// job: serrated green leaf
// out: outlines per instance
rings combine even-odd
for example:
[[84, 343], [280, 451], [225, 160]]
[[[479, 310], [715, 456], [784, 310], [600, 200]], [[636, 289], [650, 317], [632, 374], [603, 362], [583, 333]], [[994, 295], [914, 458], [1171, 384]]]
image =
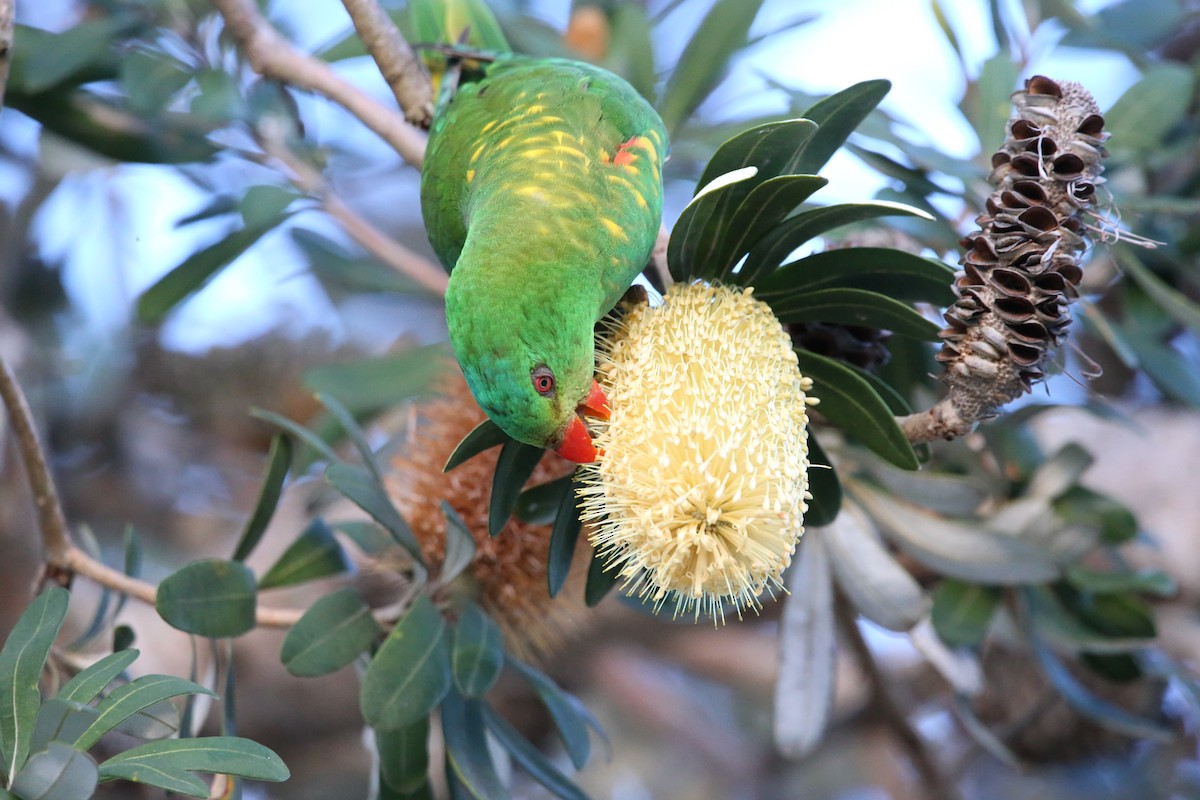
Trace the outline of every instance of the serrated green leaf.
[[173, 771], [196, 771], [215, 774], [224, 774], [260, 781], [281, 782], [290, 778], [290, 772], [279, 756], [265, 746], [244, 738], [229, 736], [211, 736], [154, 741], [132, 748], [105, 761], [100, 767], [101, 777], [107, 777], [115, 766], [124, 769], [134, 765]]
[[832, 461], [820, 445], [813, 431], [809, 429], [808, 436], [809, 460], [810, 464], [808, 472], [809, 491], [812, 496], [803, 520], [805, 526], [823, 526], [831, 524], [837, 518], [842, 502], [842, 488]]
[[932, 623], [940, 638], [949, 645], [959, 647], [978, 647], [985, 637], [993, 616], [1003, 596], [999, 589], [945, 577], [933, 591]]
[[0, 652], [0, 752], [3, 758], [2, 773], [11, 777], [18, 773], [28, 758], [30, 741], [41, 701], [39, 684], [48, 655], [67, 613], [69, 592], [56, 586], [39, 595], [21, 615]]
[[485, 723], [497, 740], [523, 768], [551, 793], [562, 800], [587, 800], [587, 796], [556, 767], [541, 752], [522, 736], [502, 717], [493, 709], [485, 704], [482, 709]]
[[466, 435], [451, 454], [443, 468], [443, 472], [448, 472], [473, 457], [486, 450], [511, 440], [490, 418], [486, 418]]
[[206, 799], [211, 795], [207, 784], [187, 771], [160, 767], [152, 764], [140, 763], [114, 764], [110, 765], [106, 763], [100, 772], [103, 781], [122, 779], [135, 783], [166, 789], [168, 792]]
[[116, 725], [113, 730], [141, 739], [160, 739], [171, 735], [179, 730], [180, 720], [179, 710], [171, 699], [164, 699], [138, 711]]
[[446, 500], [442, 500], [441, 507], [447, 521], [445, 551], [438, 580], [441, 585], [447, 585], [460, 575], [473, 561], [476, 551], [476, 544], [474, 538], [461, 517]]
[[587, 717], [579, 700], [559, 687], [545, 674], [509, 655], [505, 662], [519, 675], [530, 684], [550, 713], [566, 751], [576, 769], [583, 769], [590, 755], [590, 740], [587, 727]]
[[878, 455], [896, 466], [906, 469], [918, 469], [919, 463], [911, 445], [900, 429], [886, 404], [875, 391], [873, 387], [848, 367], [827, 357], [798, 349], [797, 354], [801, 374], [812, 379], [814, 386], [810, 395], [820, 399], [819, 409], [821, 414], [847, 431]]
[[[752, 285], [767, 284], [762, 278], [777, 266], [784, 263], [793, 252], [814, 238], [841, 226], [887, 216], [905, 216], [932, 219], [925, 211], [908, 205], [883, 201], [848, 203], [812, 208], [791, 216], [765, 235], [754, 241], [740, 274], [746, 275], [746, 282]], [[949, 270], [950, 276], [945, 278], [945, 290], [938, 299], [953, 300], [953, 294], [950, 288], [953, 271]], [[876, 274], [884, 276], [889, 265], [882, 257]], [[825, 276], [809, 274], [809, 278], [818, 279]], [[927, 266], [921, 272], [930, 272]]]
[[88, 727], [92, 725], [98, 716], [97, 709], [82, 703], [55, 698], [45, 701], [39, 710], [30, 742], [30, 751], [35, 753], [45, 749], [53, 741], [72, 746]]
[[552, 528], [548, 555], [547, 570], [548, 590], [550, 597], [556, 597], [565, 583], [569, 573], [582, 525], [578, 506], [577, 483], [572, 481], [568, 490], [563, 496]]
[[[718, 277], [728, 280], [739, 260], [769, 232], [817, 191], [827, 185], [827, 179], [813, 175], [782, 175], [765, 181], [751, 190], [744, 200], [728, 218], [710, 223], [708, 241], [699, 244], [700, 257], [719, 268]], [[741, 285], [750, 285], [750, 277], [743, 268], [733, 279]]]
[[770, 303], [801, 293], [836, 287], [855, 288], [875, 291], [895, 299], [912, 302], [927, 301], [943, 307], [954, 301], [952, 285], [954, 270], [939, 261], [888, 248], [862, 248], [854, 247], [831, 250], [814, 254], [784, 265], [757, 284], [756, 296]]
[[857, 83], [818, 102], [807, 109], [802, 116], [819, 125], [818, 131], [805, 143], [795, 165], [795, 171], [812, 174], [817, 173], [846, 141], [849, 136], [879, 104], [891, 88], [890, 80], [876, 79]]
[[469, 603], [464, 606], [454, 630], [454, 638], [451, 661], [455, 687], [466, 697], [482, 697], [492, 686], [498, 678], [504, 663], [504, 652], [503, 639], [499, 629], [489, 616], [476, 603]]
[[449, 769], [464, 790], [477, 800], [504, 800], [511, 795], [497, 774], [487, 742], [485, 723], [482, 712], [482, 701], [464, 698], [455, 691], [451, 691], [442, 705], [441, 711], [442, 727]]
[[1127, 90], [1113, 105], [1104, 116], [1106, 130], [1112, 134], [1110, 149], [1117, 151], [1132, 151], [1148, 155], [1184, 117], [1192, 101], [1195, 80], [1192, 70], [1185, 65], [1161, 61], [1148, 67], [1140, 80]]
[[257, 598], [255, 577], [252, 571], [242, 563], [217, 559], [205, 559], [185, 566], [162, 581], [157, 590], [156, 610], [169, 625], [183, 631], [212, 638], [236, 637], [254, 628]]
[[496, 536], [504, 527], [512, 515], [523, 487], [528, 481], [534, 470], [543, 457], [544, 452], [541, 448], [511, 439], [503, 445], [495, 470], [489, 506], [489, 536]]
[[53, 742], [43, 751], [33, 754], [12, 781], [12, 790], [22, 800], [86, 800], [91, 797], [98, 782], [98, 772], [95, 762], [85, 753], [61, 743]]
[[288, 672], [296, 676], [305, 677], [327, 674], [349, 664], [369, 649], [380, 633], [380, 629], [358, 591], [349, 586], [318, 599], [289, 631], [285, 637], [280, 654], [281, 660]]
[[137, 649], [124, 649], [104, 657], [81, 671], [60, 688], [56, 698], [61, 700], [88, 703], [94, 699], [140, 655]]
[[278, 504], [292, 460], [292, 444], [290, 438], [278, 433], [272, 439], [268, 455], [268, 464], [260, 488], [255, 507], [240, 537], [232, 558], [238, 562], [243, 562], [258, 544]]
[[368, 469], [343, 463], [335, 463], [326, 468], [325, 476], [327, 481], [384, 527], [393, 537], [419, 564], [424, 565], [420, 546], [408, 525], [396, 509], [379, 480]]
[[569, 474], [559, 478], [533, 486], [523, 491], [518, 499], [514, 514], [517, 518], [529, 524], [544, 525], [551, 524], [556, 518], [558, 511], [562, 504], [564, 495], [570, 490], [573, 476]]
[[187, 694], [199, 694], [215, 696], [210, 690], [189, 680], [167, 675], [147, 675], [114, 689], [96, 708], [99, 713], [98, 717], [79, 738], [75, 745], [85, 751], [98, 741], [100, 737], [134, 714], [163, 700]]
[[315, 367], [304, 373], [304, 384], [311, 390], [336, 397], [352, 414], [362, 415], [394, 406], [402, 400], [428, 396], [432, 392], [433, 384], [445, 369], [451, 351], [443, 342], [407, 350], [398, 354], [366, 358]]
[[252, 227], [243, 227], [194, 252], [139, 296], [136, 306], [136, 317], [140, 323], [150, 325], [160, 323], [171, 310], [203, 287], [221, 270], [238, 258], [266, 234], [284, 222], [290, 215], [285, 213], [262, 221]]
[[665, 126], [672, 136], [716, 86], [731, 57], [746, 45], [749, 30], [762, 4], [762, 0], [716, 0], [684, 48], [664, 89], [659, 111]]
[[337, 540], [332, 529], [319, 517], [313, 519], [301, 534], [285, 551], [279, 559], [257, 583], [260, 590], [292, 585], [350, 571], [353, 566]]
[[772, 303], [772, 310], [781, 322], [792, 323], [823, 322], [888, 330], [895, 334], [931, 341], [936, 339], [940, 326], [926, 318], [906, 304], [874, 291], [849, 288], [832, 288], [794, 294], [786, 299]]
[[410, 726], [392, 731], [377, 731], [375, 735], [380, 762], [380, 775], [383, 782], [389, 789], [404, 795], [415, 793], [423, 786], [427, 785], [429, 764], [428, 743], [430, 726], [428, 717], [423, 717]]
[[395, 730], [408, 727], [429, 714], [446, 696], [451, 686], [450, 649], [444, 619], [427, 596], [420, 596], [396, 625], [370, 662], [363, 679], [360, 697], [360, 710], [368, 724], [380, 730]]
[[1118, 592], [1135, 592], [1152, 594], [1164, 598], [1177, 594], [1178, 587], [1174, 579], [1164, 571], [1152, 569], [1124, 572], [1103, 572], [1090, 569], [1081, 565], [1072, 565], [1067, 568], [1066, 577], [1070, 584], [1078, 589], [1099, 594]]

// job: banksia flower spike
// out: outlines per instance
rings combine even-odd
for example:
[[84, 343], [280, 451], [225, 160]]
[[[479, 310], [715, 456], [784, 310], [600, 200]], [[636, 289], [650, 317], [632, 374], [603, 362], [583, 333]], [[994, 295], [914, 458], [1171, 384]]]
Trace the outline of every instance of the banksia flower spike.
[[767, 306], [745, 290], [696, 283], [673, 285], [659, 308], [637, 303], [607, 333], [600, 374], [611, 404], [611, 417], [596, 435], [604, 456], [584, 473], [581, 507], [599, 558], [625, 581], [625, 589], [658, 607], [673, 600], [677, 612], [723, 618], [726, 603], [740, 615], [743, 608], [759, 608], [762, 591], [775, 591], [796, 547], [807, 505], [807, 430], [810, 381], [800, 375], [790, 339]]
[[940, 335], [945, 341], [937, 359], [944, 362], [948, 396], [930, 412], [921, 435], [914, 435], [913, 417], [905, 427], [912, 440], [952, 437], [963, 433], [1045, 377], [1046, 364], [1066, 336], [1070, 319], [1068, 305], [1077, 299], [1082, 272], [1078, 259], [1088, 244], [1086, 218], [1090, 214], [1101, 175], [1106, 137], [1094, 98], [1080, 84], [1035, 76], [1014, 97], [1014, 109], [1005, 143], [993, 157], [991, 181], [996, 187], [987, 201], [985, 213], [976, 219], [980, 228], [960, 241], [965, 250], [955, 286], [958, 299], [945, 314], [947, 326]]
[[[509, 650], [522, 658], [542, 657], [552, 652], [578, 623], [582, 607], [566, 597], [551, 599], [547, 591], [547, 556], [551, 526], [527, 523], [514, 516], [497, 537], [488, 536], [488, 506], [498, 450], [484, 452], [447, 473], [442, 468], [457, 445], [485, 416], [472, 397], [461, 375], [455, 369], [439, 386], [442, 396], [418, 406], [420, 421], [408, 443], [394, 461], [388, 486], [391, 496], [409, 524], [429, 564], [437, 571], [445, 555], [446, 521], [440, 505], [445, 499], [459, 514], [475, 541], [475, 555], [465, 572], [474, 584], [475, 599], [502, 629]], [[529, 483], [542, 483], [570, 472], [570, 463], [549, 452], [535, 469]]]

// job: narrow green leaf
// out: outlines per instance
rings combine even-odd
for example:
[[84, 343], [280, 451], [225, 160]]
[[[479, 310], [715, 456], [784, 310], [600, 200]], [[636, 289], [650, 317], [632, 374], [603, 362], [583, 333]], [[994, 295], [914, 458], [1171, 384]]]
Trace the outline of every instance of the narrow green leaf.
[[784, 323], [823, 322], [888, 330], [896, 334], [929, 341], [936, 340], [940, 326], [926, 318], [906, 304], [874, 291], [851, 288], [832, 288], [794, 294], [786, 299], [772, 302], [772, 309], [779, 320]]
[[665, 87], [659, 111], [668, 132], [673, 136], [677, 130], [716, 86], [731, 57], [746, 45], [749, 30], [762, 4], [762, 0], [717, 0], [685, 46]]
[[296, 540], [285, 551], [279, 559], [257, 583], [260, 590], [292, 585], [350, 571], [353, 566], [335, 536], [333, 530], [319, 517], [313, 519]]
[[447, 521], [445, 551], [438, 580], [441, 585], [447, 585], [460, 575], [471, 563], [476, 553], [476, 546], [474, 538], [461, 517], [446, 500], [442, 500], [441, 506]]
[[161, 278], [138, 298], [135, 315], [140, 323], [150, 325], [158, 323], [173, 309], [188, 297], [199, 290], [221, 270], [243, 254], [267, 233], [280, 225], [290, 215], [283, 214], [267, 219], [252, 227], [243, 227], [198, 250]]
[[621, 3], [610, 10], [611, 28], [610, 45], [603, 66], [626, 79], [644, 98], [653, 103], [656, 98], [656, 76], [652, 28], [645, 8], [635, 4]]
[[365, 468], [338, 462], [328, 466], [325, 475], [327, 481], [384, 527], [393, 537], [419, 564], [424, 565], [420, 546], [408, 525], [401, 516], [388, 496], [385, 489], [370, 471]]
[[[747, 283], [758, 285], [762, 277], [787, 260], [793, 252], [811, 240], [841, 226], [887, 216], [904, 216], [932, 219], [926, 212], [913, 206], [885, 201], [838, 204], [811, 208], [790, 217], [764, 235], [752, 240], [747, 260], [741, 271]], [[880, 274], [890, 264], [880, 263]], [[949, 292], [950, 278], [945, 279], [945, 289]], [[941, 299], [953, 299], [952, 292]], [[928, 267], [924, 267], [923, 272], [929, 272]]]
[[171, 626], [186, 632], [212, 638], [233, 637], [242, 635], [254, 628], [257, 598], [255, 577], [251, 570], [239, 562], [216, 559], [207, 559], [192, 563], [175, 572], [160, 583], [157, 593], [156, 608], [160, 616]]
[[352, 520], [334, 523], [333, 527], [348, 537], [360, 550], [369, 555], [376, 556], [396, 546], [395, 540], [383, 527], [372, 521], [366, 520]]
[[748, 184], [741, 188], [743, 198], [756, 186], [776, 176], [801, 173], [812, 175], [816, 170], [801, 170], [797, 169], [805, 144], [817, 131], [817, 125], [810, 119], [791, 119], [779, 121], [775, 120], [745, 130], [721, 144], [707, 164], [697, 185], [696, 197], [718, 178], [748, 167], [754, 167], [757, 171], [748, 178]]
[[375, 735], [380, 762], [380, 773], [383, 783], [389, 788], [401, 794], [411, 794], [427, 784], [429, 767], [428, 743], [430, 726], [428, 717], [423, 717], [408, 727], [390, 731], [377, 731]]
[[1016, 64], [1007, 50], [1002, 50], [983, 63], [978, 79], [969, 86], [961, 104], [961, 109], [977, 135], [980, 143], [980, 153], [986, 160], [1002, 145], [1008, 132], [1008, 120], [1012, 113], [1012, 95], [1020, 75], [1020, 65]]
[[116, 53], [118, 40], [140, 31], [145, 23], [129, 15], [117, 14], [83, 22], [60, 33], [19, 25], [15, 26], [12, 53], [12, 87], [28, 94], [41, 94], [53, 88], [116, 77], [121, 63]]
[[211, 795], [207, 784], [187, 771], [160, 767], [154, 764], [138, 763], [126, 763], [110, 764], [106, 763], [100, 770], [101, 781], [105, 781], [122, 779], [131, 782], [165, 789], [169, 792], [193, 797], [207, 798]]
[[10, 777], [18, 773], [28, 758], [30, 741], [41, 701], [39, 684], [49, 652], [66, 616], [69, 599], [68, 590], [56, 587], [39, 595], [21, 615], [0, 652], [0, 749], [3, 759], [1, 772]]
[[981, 644], [987, 632], [992, 618], [1002, 599], [1002, 592], [997, 588], [964, 582], [950, 578], [946, 578], [939, 582], [933, 593], [932, 623], [940, 638], [949, 645], [959, 647], [976, 647]]
[[489, 616], [475, 603], [469, 602], [464, 607], [454, 630], [454, 638], [451, 661], [455, 687], [466, 697], [482, 697], [494, 684], [498, 678], [504, 663], [504, 652], [503, 639], [499, 629]]
[[46, 749], [31, 756], [12, 782], [12, 790], [22, 800], [86, 800], [92, 796], [98, 782], [98, 771], [95, 763], [87, 754], [62, 743], [51, 742]]
[[244, 562], [259, 542], [276, 509], [291, 464], [292, 454], [292, 444], [290, 438], [280, 433], [272, 438], [268, 458], [268, 465], [261, 484], [255, 507], [242, 533], [232, 558], [238, 562]]
[[530, 487], [521, 493], [514, 511], [514, 516], [527, 523], [541, 525], [551, 524], [555, 520], [565, 494], [570, 491], [573, 476], [569, 474], [560, 478]]
[[1081, 565], [1073, 565], [1067, 568], [1066, 578], [1076, 588], [1094, 593], [1103, 594], [1117, 592], [1142, 592], [1166, 598], [1176, 594], [1179, 589], [1174, 579], [1164, 571], [1153, 569], [1125, 572], [1102, 572], [1090, 569]]
[[30, 752], [35, 753], [45, 749], [53, 740], [68, 745], [73, 745], [88, 727], [94, 723], [98, 716], [98, 711], [94, 708], [79, 702], [62, 700], [56, 698], [45, 701], [39, 710], [30, 743]]
[[275, 412], [259, 408], [251, 408], [250, 415], [268, 422], [281, 428], [309, 446], [318, 453], [325, 460], [331, 463], [337, 461], [338, 457], [329, 444], [312, 431], [296, 422], [285, 417]]
[[1080, 652], [1103, 654], [1116, 654], [1133, 652], [1153, 645], [1154, 632], [1152, 622], [1147, 629], [1135, 630], [1127, 635], [1121, 632], [1112, 632], [1099, 629], [1081, 610], [1076, 603], [1067, 602], [1073, 599], [1056, 590], [1042, 586], [1029, 586], [1023, 588], [1022, 595], [1034, 628], [1039, 635], [1063, 647]]
[[845, 142], [849, 136], [879, 104], [891, 88], [890, 80], [876, 79], [857, 83], [818, 102], [807, 109], [802, 116], [819, 125], [818, 130], [803, 146], [797, 157], [794, 168], [796, 172], [816, 174]]
[[76, 746], [85, 751], [98, 741], [100, 737], [137, 712], [149, 707], [162, 700], [188, 694], [199, 694], [215, 696], [210, 690], [189, 680], [167, 675], [147, 675], [114, 689], [96, 708], [100, 715], [77, 740]]
[[317, 399], [326, 409], [349, 438], [361, 457], [364, 467], [369, 470], [378, 482], [382, 483], [382, 475], [376, 462], [374, 452], [367, 440], [366, 435], [351, 412], [334, 396], [325, 392], [319, 392], [315, 393]]
[[426, 396], [431, 393], [434, 382], [446, 368], [451, 350], [443, 342], [408, 350], [401, 353], [320, 366], [306, 371], [303, 382], [312, 391], [334, 396], [354, 415], [361, 415], [392, 407], [402, 400]]
[[841, 485], [832, 461], [820, 445], [811, 428], [808, 432], [809, 464], [808, 477], [809, 485], [808, 489], [812, 496], [803, 520], [805, 526], [823, 526], [831, 524], [837, 516], [841, 507], [842, 493]]
[[568, 755], [576, 768], [581, 769], [585, 766], [590, 754], [590, 740], [587, 728], [587, 717], [579, 700], [559, 687], [545, 674], [509, 655], [505, 662], [532, 687], [549, 711]]
[[504, 527], [512, 515], [523, 487], [528, 481], [544, 453], [541, 448], [513, 440], [504, 443], [495, 470], [489, 508], [489, 535], [496, 536]]
[[450, 655], [445, 623], [440, 613], [427, 596], [420, 596], [393, 629], [370, 662], [363, 679], [360, 697], [360, 710], [368, 724], [380, 730], [395, 730], [407, 727], [426, 716], [446, 697], [451, 685]]
[[900, 429], [886, 404], [875, 391], [873, 387], [848, 367], [832, 359], [803, 350], [797, 349], [797, 356], [801, 373], [813, 380], [814, 387], [811, 395], [820, 399], [820, 413], [853, 435], [878, 455], [893, 464], [905, 469], [918, 469], [919, 463], [911, 445]]
[[1106, 130], [1112, 133], [1111, 148], [1115, 151], [1129, 150], [1147, 156], [1185, 116], [1192, 100], [1195, 80], [1192, 70], [1183, 64], [1168, 62], [1157, 62], [1146, 68], [1142, 78], [1125, 92], [1104, 115]]
[[442, 727], [450, 773], [460, 782], [461, 787], [475, 800], [505, 800], [511, 795], [497, 774], [487, 742], [482, 701], [464, 698], [455, 691], [450, 691], [441, 707]]
[[113, 730], [141, 739], [160, 739], [174, 734], [179, 730], [180, 716], [178, 708], [171, 699], [164, 699], [138, 711], [116, 725]]
[[[722, 225], [714, 224], [709, 226], [712, 230], [710, 247], [700, 246], [702, 257], [718, 267], [720, 277], [728, 279], [739, 260], [771, 230], [816, 192], [828, 183], [827, 179], [814, 175], [782, 175], [768, 180], [755, 187]], [[736, 281], [743, 285], [749, 284], [749, 277], [744, 269], [737, 274]]]
[[228, 736], [210, 736], [191, 738], [154, 741], [133, 748], [110, 758], [100, 766], [101, 775], [107, 777], [114, 767], [142, 766], [169, 771], [196, 771], [215, 774], [226, 774], [259, 781], [281, 782], [290, 778], [290, 772], [279, 756], [265, 746], [244, 738]]
[[1200, 305], [1191, 300], [1185, 295], [1169, 286], [1146, 267], [1132, 252], [1130, 247], [1117, 248], [1117, 260], [1123, 269], [1161, 309], [1181, 324], [1186, 326], [1195, 334], [1200, 336]]
[[443, 472], [448, 472], [471, 458], [488, 449], [505, 443], [509, 438], [489, 417], [475, 427], [456, 447], [443, 468]]
[[274, 218], [282, 216], [288, 207], [296, 200], [304, 196], [292, 188], [268, 184], [262, 184], [249, 187], [238, 205], [246, 227], [253, 227], [267, 223]]
[[56, 696], [59, 700], [89, 703], [94, 699], [140, 655], [137, 649], [125, 649], [105, 656], [77, 674], [61, 687]]
[[876, 534], [875, 526], [856, 505], [841, 510], [835, 523], [810, 534], [822, 540], [837, 583], [853, 607], [865, 618], [885, 629], [902, 633], [910, 633], [930, 615], [931, 601], [925, 591]]
[[721, 175], [705, 186], [682, 211], [671, 233], [668, 245], [667, 260], [671, 275], [679, 282], [697, 278], [714, 278], [722, 268], [720, 264], [706, 262], [698, 256], [700, 244], [708, 234], [719, 209], [732, 206], [724, 201], [725, 197], [745, 196], [736, 190], [737, 184], [752, 181], [758, 167], [743, 167]]
[[1053, 500], [1053, 509], [1064, 524], [1083, 524], [1099, 528], [1102, 541], [1108, 544], [1120, 544], [1131, 540], [1136, 537], [1139, 530], [1138, 520], [1127, 507], [1109, 495], [1101, 494], [1082, 486], [1075, 486]]
[[483, 717], [488, 728], [500, 743], [522, 767], [542, 785], [554, 795], [565, 800], [587, 800], [587, 796], [556, 767], [536, 748], [491, 707], [485, 704], [483, 708]]
[[608, 570], [602, 557], [593, 548], [589, 563], [585, 586], [585, 602], [588, 607], [593, 607], [599, 604], [617, 584], [621, 580], [616, 570]]
[[577, 494], [578, 484], [573, 481], [567, 492], [563, 495], [551, 533], [549, 548], [547, 568], [548, 590], [551, 597], [556, 597], [566, 582], [574, 556], [579, 535], [582, 528]]
[[952, 286], [954, 270], [941, 262], [890, 248], [854, 248], [836, 249], [814, 254], [784, 265], [757, 284], [756, 296], [769, 303], [800, 293], [838, 287], [867, 289], [884, 294], [894, 299], [912, 302], [925, 301], [941, 306], [947, 305], [955, 300]]
[[349, 586], [318, 599], [286, 634], [281, 651], [281, 660], [289, 673], [302, 677], [316, 676], [329, 673], [349, 664], [369, 649], [380, 633], [380, 629], [358, 591]]

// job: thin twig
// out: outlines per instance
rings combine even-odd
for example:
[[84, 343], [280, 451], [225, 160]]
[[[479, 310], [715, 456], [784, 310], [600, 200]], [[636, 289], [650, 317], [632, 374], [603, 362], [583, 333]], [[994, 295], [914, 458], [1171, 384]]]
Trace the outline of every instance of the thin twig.
[[0, 0], [0, 110], [2, 110], [9, 71], [14, 29], [15, 0]]
[[923, 785], [925, 796], [933, 800], [959, 800], [960, 795], [941, 772], [925, 743], [889, 692], [886, 679], [861, 633], [855, 616], [844, 596], [839, 592], [835, 605], [836, 615], [844, 638], [849, 645], [871, 688], [872, 700], [871, 710], [889, 728], [909, 757]]
[[[0, 357], [0, 395], [7, 410], [39, 513], [39, 530], [44, 550], [43, 557], [47, 566], [62, 573], [67, 579], [74, 575], [81, 575], [109, 589], [151, 605], [156, 604], [157, 588], [154, 584], [132, 577], [97, 560], [75, 546], [37, 434], [26, 398], [6, 361]], [[256, 611], [256, 623], [259, 627], [286, 628], [295, 624], [304, 613], [304, 609], [260, 607]], [[395, 614], [391, 611], [376, 612], [376, 620], [386, 625], [395, 621]]]
[[445, 295], [448, 283], [448, 274], [436, 264], [407, 248], [375, 227], [344, 202], [329, 186], [319, 171], [293, 153], [283, 143], [271, 141], [268, 137], [259, 137], [259, 142], [266, 154], [283, 165], [289, 174], [289, 178], [299, 189], [318, 198], [324, 210], [339, 222], [347, 233], [374, 257], [420, 285], [440, 295]]
[[432, 120], [434, 105], [432, 85], [428, 75], [391, 19], [376, 0], [343, 0], [343, 4], [350, 16], [358, 35], [394, 94], [408, 121], [423, 128], [428, 128]]
[[973, 431], [980, 420], [963, 414], [950, 397], [946, 397], [927, 410], [900, 417], [896, 420], [909, 442], [918, 443], [953, 439]]
[[298, 51], [277, 32], [258, 12], [254, 0], [211, 0], [224, 19], [227, 29], [244, 53], [252, 68], [261, 76], [320, 94], [341, 105], [387, 142], [410, 164], [419, 167], [423, 159], [425, 144], [424, 134], [404, 120], [401, 115], [381, 104], [356, 86], [341, 77], [323, 62]]

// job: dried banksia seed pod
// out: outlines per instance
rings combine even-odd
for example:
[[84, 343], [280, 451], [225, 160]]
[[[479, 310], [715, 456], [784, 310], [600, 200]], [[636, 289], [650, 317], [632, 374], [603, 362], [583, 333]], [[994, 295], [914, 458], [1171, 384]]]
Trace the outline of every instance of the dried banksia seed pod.
[[[554, 650], [581, 619], [582, 608], [563, 593], [556, 599], [549, 598], [546, 573], [551, 526], [529, 524], [514, 516], [497, 537], [488, 536], [488, 508], [498, 449], [488, 450], [446, 473], [441, 469], [461, 439], [486, 417], [474, 401], [461, 374], [455, 370], [437, 387], [443, 396], [418, 406], [419, 422], [412, 437], [394, 461], [388, 484], [389, 493], [407, 520], [431, 568], [438, 570], [445, 554], [446, 521], [440, 505], [444, 499], [460, 514], [476, 544], [476, 554], [464, 573], [474, 581], [477, 601], [501, 627], [509, 650], [522, 657], [544, 657]], [[569, 473], [572, 464], [548, 452], [534, 471], [529, 483], [540, 484]]]
[[[945, 343], [937, 358], [945, 364], [951, 409], [945, 411], [970, 425], [1031, 388], [1033, 383], [1045, 377], [1045, 364], [1066, 335], [1070, 319], [1068, 307], [1078, 296], [1077, 287], [1083, 274], [1078, 261], [1088, 243], [1084, 218], [1090, 212], [1101, 177], [1106, 135], [1094, 98], [1080, 84], [1035, 76], [1013, 97], [1014, 109], [1005, 143], [993, 157], [990, 180], [996, 188], [987, 201], [985, 213], [977, 218], [979, 229], [960, 241], [965, 251], [955, 285], [958, 299], [945, 314], [947, 326], [940, 334]], [[945, 435], [965, 432], [948, 430]]]
[[596, 435], [604, 456], [584, 471], [583, 516], [592, 523], [589, 538], [608, 569], [618, 571], [627, 591], [659, 606], [673, 599], [677, 614], [693, 611], [722, 619], [726, 603], [740, 615], [742, 607], [759, 608], [761, 592], [774, 590], [796, 547], [807, 505], [807, 404], [811, 381], [800, 374], [790, 340], [767, 305], [752, 298], [751, 291], [699, 284], [672, 286], [660, 307], [635, 304], [604, 336], [600, 376], [611, 404], [611, 416]]

